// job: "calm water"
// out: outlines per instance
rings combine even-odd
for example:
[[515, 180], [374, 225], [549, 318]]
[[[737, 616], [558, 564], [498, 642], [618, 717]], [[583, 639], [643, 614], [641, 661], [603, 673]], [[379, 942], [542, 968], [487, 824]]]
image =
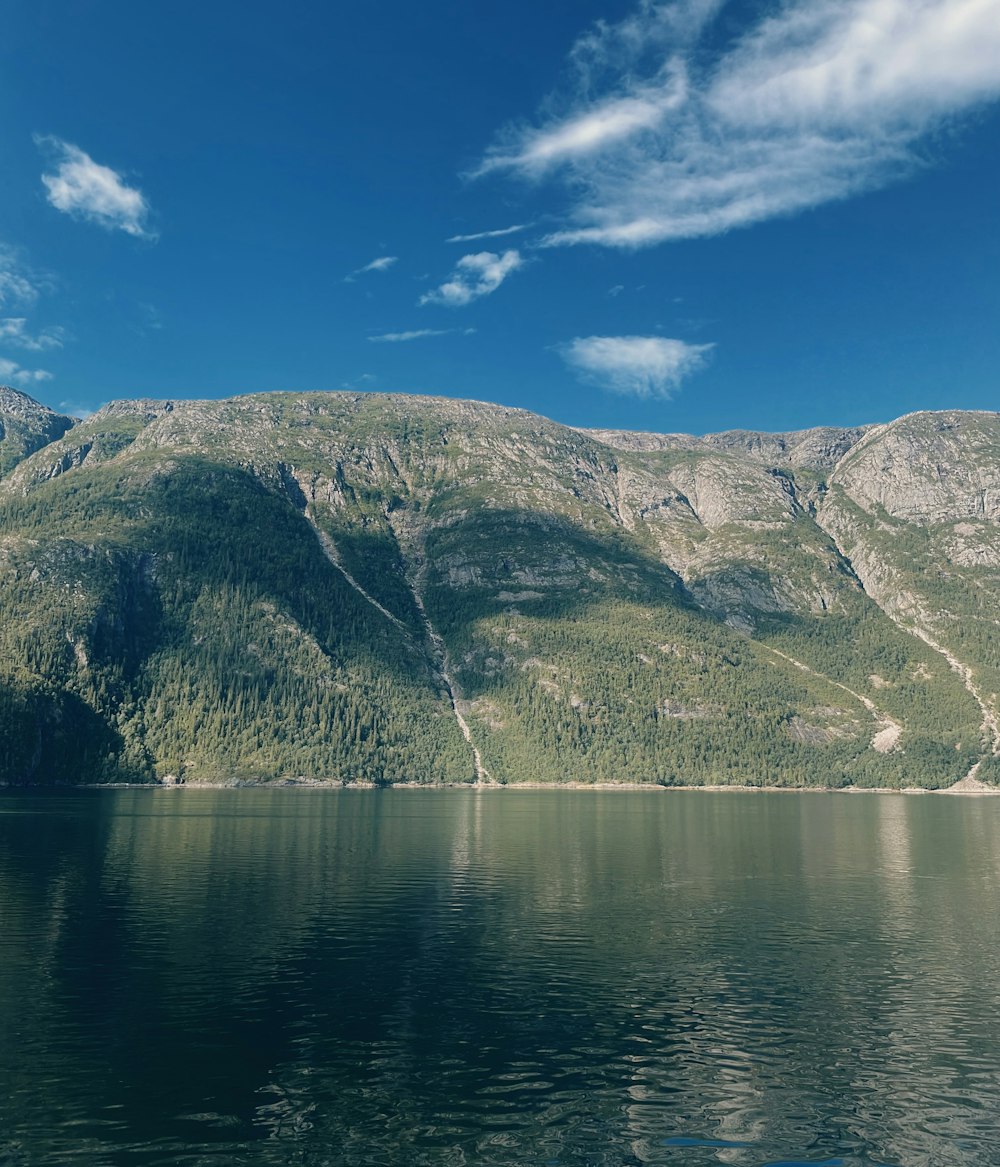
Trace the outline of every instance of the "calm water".
[[784, 794], [186, 790], [0, 796], [0, 1164], [45, 1164], [574, 1165], [843, 1163], [847, 1167], [997, 1167], [1000, 1153], [1000, 800]]

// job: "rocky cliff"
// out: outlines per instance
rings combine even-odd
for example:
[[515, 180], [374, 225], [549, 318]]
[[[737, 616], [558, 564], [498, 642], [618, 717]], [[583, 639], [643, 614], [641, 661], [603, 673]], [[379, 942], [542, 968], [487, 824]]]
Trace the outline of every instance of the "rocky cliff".
[[62, 436], [74, 423], [74, 419], [57, 414], [16, 389], [0, 385], [0, 476], [30, 454]]

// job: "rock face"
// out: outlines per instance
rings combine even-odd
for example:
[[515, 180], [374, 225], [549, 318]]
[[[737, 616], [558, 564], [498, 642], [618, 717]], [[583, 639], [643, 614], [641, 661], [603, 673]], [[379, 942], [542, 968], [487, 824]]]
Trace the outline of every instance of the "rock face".
[[836, 481], [855, 502], [869, 512], [883, 511], [891, 518], [926, 525], [984, 519], [995, 523], [1000, 516], [1000, 414], [980, 412], [947, 411], [908, 415], [891, 424], [872, 428], [839, 463]]
[[73, 419], [55, 413], [18, 390], [5, 386], [0, 386], [0, 476], [30, 454], [62, 436], [74, 423]]
[[40, 780], [45, 763], [3, 746], [4, 724], [10, 741], [39, 738], [31, 714], [46, 693], [77, 704], [105, 733], [87, 759], [88, 776], [303, 777], [339, 781], [550, 780], [943, 786], [968, 775], [988, 782], [1000, 774], [996, 692], [1000, 691], [1000, 414], [916, 413], [886, 425], [769, 435], [738, 431], [700, 437], [570, 429], [521, 410], [440, 398], [318, 393], [258, 395], [224, 401], [116, 402], [75, 427], [21, 395], [0, 396], [0, 418], [35, 427], [3, 465], [0, 494], [0, 678], [0, 780]]
[[608, 430], [589, 431], [608, 444], [617, 448], [640, 451], [688, 450], [694, 452], [718, 451], [747, 458], [754, 462], [773, 467], [782, 466], [823, 471], [832, 469], [867, 432], [880, 427], [869, 426], [844, 429], [833, 427], [819, 427], [801, 431], [775, 434], [738, 430], [696, 437], [687, 435]]

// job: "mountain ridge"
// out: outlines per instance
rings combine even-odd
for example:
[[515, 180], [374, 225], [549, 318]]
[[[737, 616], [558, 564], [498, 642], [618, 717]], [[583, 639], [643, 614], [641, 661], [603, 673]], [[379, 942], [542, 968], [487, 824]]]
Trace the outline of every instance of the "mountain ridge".
[[[321, 777], [345, 781], [615, 781], [782, 784], [933, 785], [999, 777], [1000, 630], [994, 617], [1000, 564], [1000, 415], [981, 411], [919, 411], [887, 423], [770, 434], [739, 430], [696, 437], [567, 427], [520, 409], [449, 398], [342, 392], [253, 394], [226, 400], [115, 401], [28, 450], [26, 442], [0, 460], [0, 643], [10, 680], [0, 778], [11, 782], [70, 776], [47, 755], [38, 727], [86, 721], [97, 746], [86, 777]], [[41, 433], [51, 411], [12, 391]], [[171, 714], [170, 702], [184, 692], [201, 713]], [[270, 716], [288, 728], [279, 742], [262, 727]], [[16, 748], [19, 727], [37, 749]]]

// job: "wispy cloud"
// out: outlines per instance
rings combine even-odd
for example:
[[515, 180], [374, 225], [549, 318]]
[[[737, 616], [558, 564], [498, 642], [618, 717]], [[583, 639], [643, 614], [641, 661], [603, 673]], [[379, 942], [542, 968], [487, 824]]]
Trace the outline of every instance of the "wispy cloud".
[[[0, 244], [0, 305], [27, 307], [33, 306], [41, 293], [51, 287], [51, 279], [30, 270], [20, 258], [16, 251], [4, 244]], [[42, 352], [62, 347], [67, 337], [63, 329], [50, 326], [33, 333], [29, 328], [28, 319], [23, 316], [0, 317], [0, 345], [32, 352]], [[23, 386], [52, 379], [52, 373], [43, 369], [26, 369], [16, 362], [6, 357], [0, 357], [0, 382]]]
[[32, 370], [24, 369], [15, 362], [5, 358], [0, 358], [0, 384], [8, 384], [22, 386], [48, 381], [54, 376], [48, 371], [41, 369]]
[[497, 290], [509, 274], [523, 266], [525, 262], [517, 250], [509, 250], [500, 255], [490, 252], [482, 252], [463, 256], [457, 263], [454, 271], [447, 281], [437, 288], [423, 295], [418, 302], [422, 305], [435, 304], [450, 306], [463, 306], [474, 300], [490, 294]]
[[575, 339], [557, 348], [563, 359], [587, 381], [619, 394], [644, 398], [668, 399], [685, 378], [704, 366], [713, 344], [693, 345], [680, 340], [645, 336], [626, 336], [612, 337], [592, 336]]
[[161, 331], [164, 326], [163, 314], [157, 306], [151, 303], [139, 301], [136, 306], [138, 313], [138, 324], [133, 326], [133, 330], [143, 336], [152, 331]]
[[499, 169], [516, 168], [533, 175], [539, 175], [555, 164], [596, 154], [619, 141], [633, 136], [639, 129], [653, 129], [669, 110], [677, 108], [683, 102], [683, 94], [679, 89], [664, 95], [650, 90], [641, 96], [609, 100], [585, 113], [570, 118], [541, 132], [525, 134], [510, 155], [501, 149], [488, 154], [475, 172], [477, 176]]
[[0, 343], [30, 351], [42, 351], [63, 347], [65, 336], [64, 330], [57, 327], [45, 328], [34, 334], [28, 332], [26, 318], [19, 317], [0, 318]]
[[570, 54], [575, 80], [558, 116], [546, 116], [536, 127], [507, 130], [487, 152], [475, 173], [510, 171], [535, 179], [559, 174], [573, 191], [572, 224], [546, 238], [548, 246], [586, 242], [635, 248], [665, 240], [713, 235], [885, 185], [919, 167], [919, 141], [945, 121], [1000, 96], [1000, 0], [788, 0], [714, 55], [706, 33], [725, 0], [643, 0], [633, 17], [614, 25], [601, 24], [579, 41]]
[[156, 234], [147, 228], [150, 208], [145, 196], [138, 189], [128, 186], [120, 174], [111, 168], [97, 163], [79, 147], [52, 136], [36, 136], [36, 143], [50, 156], [55, 169], [53, 173], [43, 173], [42, 182], [46, 188], [48, 201], [55, 208], [74, 217], [95, 223], [109, 230], [120, 230], [135, 237], [155, 240]]
[[369, 336], [368, 340], [373, 342], [396, 343], [406, 342], [431, 337], [435, 337], [458, 333], [469, 336], [477, 331], [473, 328], [466, 329], [422, 329], [387, 333]]
[[32, 304], [37, 300], [40, 290], [38, 277], [26, 268], [13, 249], [6, 245], [0, 243], [0, 304]]
[[452, 236], [445, 241], [449, 243], [463, 243], [472, 242], [484, 239], [501, 237], [524, 231], [528, 228], [529, 224], [517, 224], [505, 228], [483, 231], [476, 233]]
[[363, 266], [350, 273], [345, 277], [344, 282], [352, 283], [356, 280], [358, 276], [369, 273], [373, 273], [384, 272], [398, 262], [398, 257], [394, 256], [380, 256]]
[[354, 379], [342, 382], [340, 388], [346, 391], [367, 392], [370, 386], [374, 384], [378, 379], [375, 374], [368, 372], [364, 372]]
[[370, 272], [380, 272], [386, 270], [398, 261], [398, 257], [394, 256], [382, 256], [373, 260], [367, 265], [359, 270], [361, 273]]
[[66, 415], [75, 418], [80, 421], [86, 421], [96, 413], [103, 405], [103, 403], [96, 406], [82, 405], [78, 403], [70, 401], [61, 401], [58, 408]]

